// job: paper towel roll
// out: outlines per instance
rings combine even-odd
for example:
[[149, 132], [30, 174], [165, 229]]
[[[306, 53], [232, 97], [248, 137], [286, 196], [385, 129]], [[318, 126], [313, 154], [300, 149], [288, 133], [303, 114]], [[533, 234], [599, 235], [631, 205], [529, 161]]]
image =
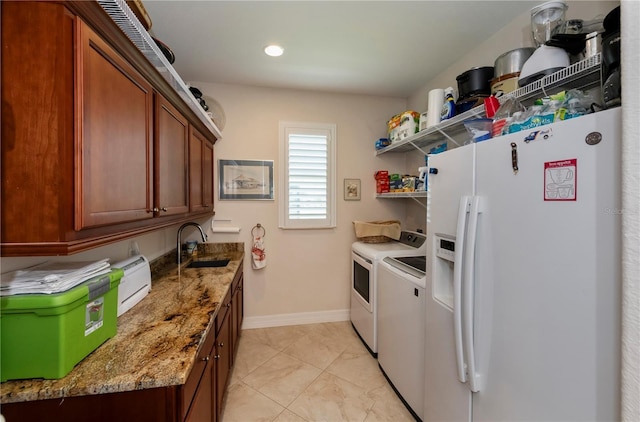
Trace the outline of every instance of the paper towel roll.
[[441, 114], [442, 108], [444, 104], [444, 89], [434, 89], [429, 91], [428, 98], [428, 106], [427, 123], [427, 127], [431, 127], [441, 122]]
[[215, 227], [215, 226], [211, 229], [213, 233], [239, 233], [241, 229], [239, 228], [241, 227]]

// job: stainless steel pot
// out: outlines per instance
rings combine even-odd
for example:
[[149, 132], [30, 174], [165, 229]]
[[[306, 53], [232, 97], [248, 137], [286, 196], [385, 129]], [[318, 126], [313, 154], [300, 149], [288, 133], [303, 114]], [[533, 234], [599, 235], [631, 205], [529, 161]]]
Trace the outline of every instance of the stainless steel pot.
[[535, 50], [532, 46], [525, 48], [518, 48], [504, 53], [497, 58], [494, 63], [494, 79], [500, 78], [502, 76], [520, 72], [524, 63], [528, 60]]
[[602, 51], [602, 37], [600, 33], [596, 31], [593, 32], [588, 34], [587, 33], [585, 42], [584, 59], [589, 58], [594, 56]]

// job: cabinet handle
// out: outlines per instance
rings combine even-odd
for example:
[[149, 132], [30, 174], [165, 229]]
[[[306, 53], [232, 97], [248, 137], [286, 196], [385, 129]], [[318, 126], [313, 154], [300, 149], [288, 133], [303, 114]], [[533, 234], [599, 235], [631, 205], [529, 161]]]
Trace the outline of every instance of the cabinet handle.
[[211, 357], [207, 356], [203, 358], [202, 357], [202, 361], [208, 362], [210, 359], [210, 358]]
[[149, 209], [145, 211], [148, 213], [154, 213], [159, 212], [159, 209], [154, 207], [153, 209], [149, 210]]
[[167, 208], [166, 207], [162, 207], [161, 210], [161, 211], [166, 212], [167, 212]]
[[222, 341], [220, 344], [219, 342], [219, 347], [223, 348], [224, 347], [224, 343]]
[[216, 360], [220, 359], [221, 356], [219, 355], [215, 355], [214, 358]]
[[231, 305], [231, 303], [228, 303], [225, 305], [228, 309]]

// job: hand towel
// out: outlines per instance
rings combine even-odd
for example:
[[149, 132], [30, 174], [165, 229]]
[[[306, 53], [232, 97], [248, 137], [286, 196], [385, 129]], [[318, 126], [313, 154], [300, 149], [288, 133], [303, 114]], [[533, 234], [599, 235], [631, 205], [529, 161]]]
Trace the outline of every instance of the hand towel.
[[265, 267], [267, 263], [263, 237], [261, 236], [254, 236], [254, 240], [252, 250], [252, 269], [260, 269]]

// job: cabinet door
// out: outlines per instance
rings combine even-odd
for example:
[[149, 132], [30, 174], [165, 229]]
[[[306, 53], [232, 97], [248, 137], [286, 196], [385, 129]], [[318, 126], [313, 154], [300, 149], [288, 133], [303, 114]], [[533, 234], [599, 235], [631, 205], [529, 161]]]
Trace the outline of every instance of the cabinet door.
[[[233, 318], [232, 329], [232, 333], [233, 355], [237, 352], [237, 346], [239, 339], [242, 324], [243, 316], [243, 278], [241, 274], [240, 279], [234, 292], [232, 303], [232, 314]], [[232, 355], [232, 363], [234, 359]]]
[[230, 344], [231, 324], [232, 318], [231, 313], [227, 313], [220, 327], [216, 340], [215, 350], [216, 378], [216, 412], [220, 415], [222, 410], [222, 406], [225, 390], [230, 373], [231, 363], [231, 353], [232, 349]]
[[191, 127], [189, 142], [189, 169], [190, 176], [189, 180], [190, 204], [190, 212], [195, 213], [213, 211], [213, 145], [199, 132]]
[[203, 148], [203, 157], [202, 161], [203, 177], [203, 188], [202, 192], [203, 198], [203, 206], [206, 211], [213, 212], [214, 208], [214, 146], [208, 141], [204, 139]]
[[159, 216], [180, 214], [188, 212], [188, 150], [189, 140], [188, 122], [161, 94], [156, 94], [155, 121], [155, 179], [156, 207]]
[[207, 362], [204, 373], [199, 384], [194, 398], [186, 418], [185, 417], [185, 422], [196, 422], [213, 421], [214, 402], [213, 391], [213, 362]]
[[75, 181], [76, 185], [75, 230], [97, 226], [152, 218], [153, 191], [152, 186], [153, 163], [152, 158], [152, 138], [153, 94], [151, 85], [129, 65], [106, 43], [78, 18], [76, 28], [77, 41], [76, 58], [76, 108], [77, 112], [75, 140]]

